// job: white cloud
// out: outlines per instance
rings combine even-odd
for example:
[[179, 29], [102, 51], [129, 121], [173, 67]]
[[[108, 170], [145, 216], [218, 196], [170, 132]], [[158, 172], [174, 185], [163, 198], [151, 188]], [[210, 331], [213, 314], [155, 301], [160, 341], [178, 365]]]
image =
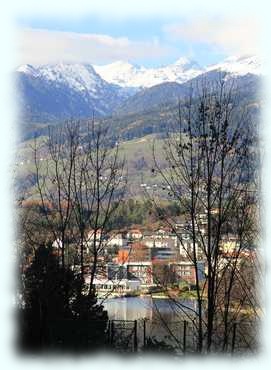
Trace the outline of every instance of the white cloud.
[[209, 44], [220, 52], [224, 52], [228, 54], [236, 54], [240, 55], [245, 54], [257, 54], [259, 50], [260, 34], [259, 29], [260, 27], [257, 19], [251, 18], [238, 18], [207, 17], [203, 18], [197, 18], [189, 21], [185, 21], [180, 24], [171, 24], [164, 27], [165, 32], [175, 39], [180, 39], [193, 42]]
[[161, 45], [157, 39], [150, 41], [132, 41], [125, 37], [112, 37], [107, 35], [97, 34], [85, 34], [66, 32], [52, 31], [41, 29], [32, 29], [28, 28], [22, 30], [18, 41], [19, 63], [39, 64], [61, 62], [74, 62], [100, 64], [107, 63], [120, 59], [125, 60], [137, 60], [141, 58], [150, 58], [148, 59], [163, 57], [172, 50], [168, 47]]

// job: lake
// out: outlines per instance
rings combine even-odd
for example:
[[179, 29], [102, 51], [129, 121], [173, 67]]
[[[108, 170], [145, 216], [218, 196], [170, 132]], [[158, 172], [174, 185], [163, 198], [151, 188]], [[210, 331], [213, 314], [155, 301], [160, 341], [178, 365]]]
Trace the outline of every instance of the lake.
[[194, 347], [195, 336], [193, 333], [193, 326], [186, 314], [194, 316], [192, 312], [196, 310], [196, 300], [190, 300], [178, 299], [174, 301], [170, 299], [160, 298], [153, 298], [149, 296], [142, 297], [124, 297], [107, 299], [103, 304], [108, 313], [109, 320], [127, 320], [122, 322], [114, 322], [115, 329], [121, 338], [128, 337], [134, 327], [134, 322], [129, 320], [137, 320], [137, 340], [139, 347], [143, 345], [145, 339], [150, 337], [168, 344], [178, 349], [183, 342], [184, 328], [184, 320], [188, 320], [186, 331], [186, 340], [190, 347]]
[[162, 317], [170, 322], [175, 321], [184, 320], [185, 313], [192, 313], [191, 309], [196, 311], [196, 300], [190, 300], [178, 299], [174, 300], [162, 298], [153, 298], [149, 295], [144, 297], [128, 297], [110, 298], [104, 301], [104, 306], [108, 313], [109, 319], [114, 320], [138, 320], [140, 319], [157, 320]]

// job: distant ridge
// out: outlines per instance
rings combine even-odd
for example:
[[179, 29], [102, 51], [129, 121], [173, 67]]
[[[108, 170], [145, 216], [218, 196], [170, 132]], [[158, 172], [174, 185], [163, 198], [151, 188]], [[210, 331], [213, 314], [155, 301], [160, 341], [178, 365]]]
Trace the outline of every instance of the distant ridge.
[[107, 117], [117, 112], [127, 113], [145, 111], [183, 96], [186, 92], [189, 82], [199, 79], [203, 76], [210, 80], [214, 79], [218, 72], [223, 72], [227, 78], [242, 78], [243, 83], [248, 76], [260, 77], [261, 73], [261, 64], [259, 58], [255, 56], [248, 57], [231, 57], [218, 64], [202, 68], [195, 62], [184, 57], [180, 58], [174, 63], [167, 66], [156, 68], [147, 68], [134, 65], [128, 62], [119, 61], [103, 66], [93, 66], [89, 64], [78, 64], [63, 63], [34, 66], [28, 64], [20, 66], [16, 69], [17, 91], [18, 99], [21, 109], [21, 120], [29, 122], [42, 122], [63, 120], [69, 118], [90, 118], [94, 113], [96, 117]]

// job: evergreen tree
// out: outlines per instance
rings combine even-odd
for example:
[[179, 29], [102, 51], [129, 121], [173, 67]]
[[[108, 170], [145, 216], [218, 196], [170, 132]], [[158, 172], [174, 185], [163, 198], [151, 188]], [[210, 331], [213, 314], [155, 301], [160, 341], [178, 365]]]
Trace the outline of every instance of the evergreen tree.
[[89, 295], [84, 294], [85, 288], [80, 276], [76, 276], [69, 268], [63, 267], [59, 262], [59, 258], [54, 253], [52, 248], [43, 246], [37, 249], [33, 262], [27, 269], [23, 278], [23, 295], [24, 307], [21, 311], [20, 320], [21, 327], [20, 334], [20, 347], [26, 350], [34, 350], [49, 349], [49, 347], [65, 349], [73, 349], [78, 351], [93, 348], [94, 344], [101, 344], [105, 339], [105, 330], [107, 322], [107, 313], [103, 310], [103, 306], [98, 304], [95, 294]]

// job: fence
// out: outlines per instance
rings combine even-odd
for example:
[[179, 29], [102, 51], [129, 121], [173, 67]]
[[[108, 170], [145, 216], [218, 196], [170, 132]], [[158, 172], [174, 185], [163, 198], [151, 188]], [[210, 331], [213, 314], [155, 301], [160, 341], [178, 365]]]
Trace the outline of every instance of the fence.
[[[142, 319], [138, 320], [94, 320], [96, 321], [61, 320], [55, 321], [50, 323], [46, 336], [47, 342], [46, 346], [52, 349], [80, 350], [103, 349], [108, 349], [117, 352], [123, 352], [130, 353], [151, 351], [168, 352], [173, 352], [178, 355], [197, 352], [197, 331], [195, 322], [186, 320], [171, 322], [165, 322], [158, 320], [149, 320]], [[214, 333], [211, 351], [216, 352], [226, 352], [234, 354], [249, 352], [253, 352], [257, 350], [258, 327], [255, 322], [233, 322], [229, 328], [225, 338], [225, 331]]]
[[[110, 347], [116, 351], [125, 352], [131, 352], [158, 351], [173, 352], [180, 355], [197, 352], [198, 345], [197, 340], [198, 336], [195, 322], [186, 320], [167, 323], [159, 320], [146, 320], [145, 319], [132, 321], [124, 320], [112, 320], [109, 322], [110, 340]], [[214, 333], [211, 351], [218, 352], [225, 352], [235, 354], [250, 352], [255, 352], [258, 347], [257, 339], [258, 337], [258, 325], [254, 322], [245, 321], [243, 322], [234, 322], [229, 326], [226, 338], [218, 329]], [[203, 339], [203, 347], [204, 347], [206, 339], [206, 334]]]
[[138, 320], [131, 321], [133, 320], [109, 320], [108, 332], [109, 340], [110, 347], [118, 351], [129, 352], [137, 352], [138, 348]]

